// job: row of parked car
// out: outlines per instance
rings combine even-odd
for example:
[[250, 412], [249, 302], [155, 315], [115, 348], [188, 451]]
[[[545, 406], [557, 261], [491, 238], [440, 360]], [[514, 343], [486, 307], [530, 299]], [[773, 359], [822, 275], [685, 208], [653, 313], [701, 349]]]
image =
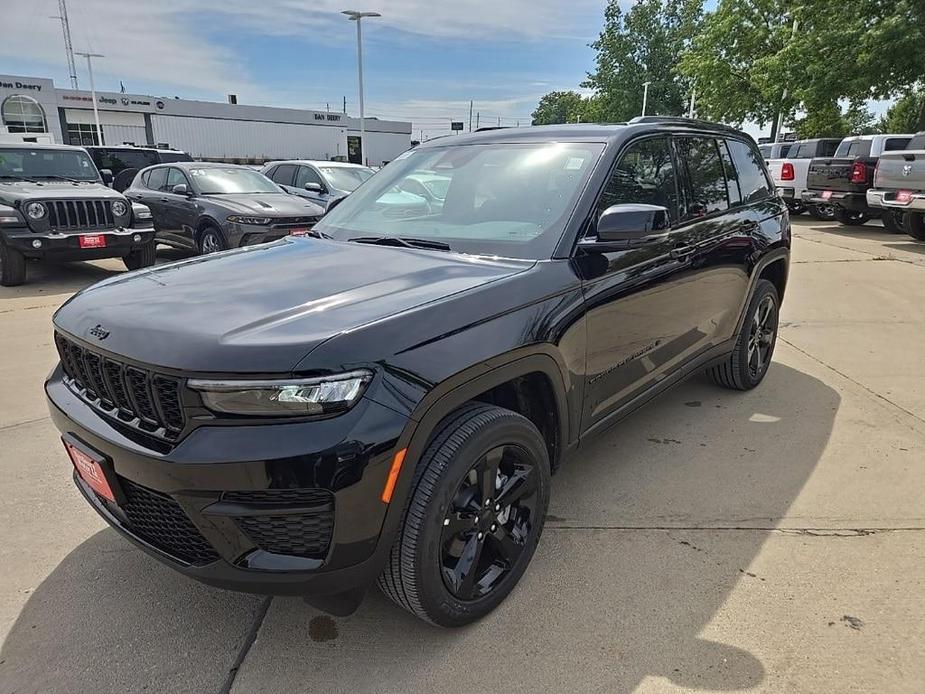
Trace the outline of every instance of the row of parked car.
[[[349, 163], [302, 160], [272, 162], [259, 169], [231, 164], [197, 162], [181, 151], [130, 147], [78, 147], [24, 142], [0, 144], [0, 284], [8, 287], [25, 282], [27, 259], [90, 260], [120, 256], [130, 270], [155, 264], [157, 244], [204, 253], [273, 241], [288, 235], [307, 235], [320, 217], [376, 173], [371, 168]], [[448, 179], [436, 174], [421, 174], [409, 178], [376, 201], [388, 219], [416, 216], [441, 209]]]
[[896, 233], [907, 233], [917, 240], [925, 241], [925, 132], [914, 134], [886, 134], [853, 136], [842, 139], [822, 138], [789, 143], [764, 144], [761, 149], [779, 194], [786, 202], [792, 214], [808, 213], [818, 219], [834, 219], [845, 225], [861, 225], [874, 218], [881, 218], [885, 228]]

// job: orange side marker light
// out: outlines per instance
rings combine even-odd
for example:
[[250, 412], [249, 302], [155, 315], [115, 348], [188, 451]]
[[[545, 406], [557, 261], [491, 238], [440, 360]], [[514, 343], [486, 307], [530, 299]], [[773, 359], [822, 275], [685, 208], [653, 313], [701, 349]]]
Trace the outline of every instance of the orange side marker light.
[[394, 456], [386, 482], [381, 496], [381, 500], [386, 503], [390, 503], [401, 467], [405, 457], [407, 449], [401, 449]]

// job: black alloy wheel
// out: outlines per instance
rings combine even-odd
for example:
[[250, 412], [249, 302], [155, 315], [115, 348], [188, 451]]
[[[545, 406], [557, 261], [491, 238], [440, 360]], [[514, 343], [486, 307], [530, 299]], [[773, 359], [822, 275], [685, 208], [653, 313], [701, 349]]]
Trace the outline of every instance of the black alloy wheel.
[[883, 227], [889, 232], [898, 234], [905, 233], [906, 227], [904, 219], [905, 215], [904, 211], [900, 210], [884, 209], [882, 216]]
[[414, 467], [412, 486], [387, 563], [377, 583], [388, 598], [418, 617], [438, 626], [459, 627], [480, 619], [498, 606], [512, 591], [529, 565], [542, 533], [550, 491], [550, 467], [547, 443], [535, 425], [519, 413], [489, 404], [470, 402], [446, 417], [435, 429], [430, 442]]
[[817, 204], [812, 204], [807, 206], [807, 210], [812, 217], [820, 221], [830, 220], [834, 218], [834, 206], [829, 203], [821, 203]]
[[779, 298], [775, 284], [765, 279], [759, 279], [743, 321], [734, 350], [724, 361], [708, 369], [707, 374], [718, 385], [735, 390], [749, 390], [757, 386], [765, 377], [771, 362], [778, 332]]
[[505, 580], [523, 552], [535, 522], [538, 498], [538, 474], [526, 451], [514, 445], [500, 445], [487, 452], [471, 467], [459, 485], [443, 525], [441, 540], [441, 569], [445, 585], [450, 592], [462, 601], [486, 596]]

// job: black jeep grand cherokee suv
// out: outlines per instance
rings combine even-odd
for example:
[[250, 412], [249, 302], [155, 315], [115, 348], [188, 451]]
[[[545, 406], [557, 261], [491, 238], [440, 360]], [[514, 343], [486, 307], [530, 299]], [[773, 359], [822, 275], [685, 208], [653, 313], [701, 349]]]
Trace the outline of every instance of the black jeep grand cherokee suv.
[[[540, 538], [550, 493], [550, 474], [582, 441], [690, 374], [706, 369], [719, 385], [744, 391], [762, 381], [772, 355], [789, 262], [789, 220], [751, 140], [733, 129], [685, 119], [643, 118], [625, 125], [540, 127], [436, 140], [402, 155], [335, 208], [306, 237], [189, 260], [102, 282], [74, 296], [54, 317], [61, 362], [45, 383], [51, 411], [73, 461], [77, 486], [90, 504], [116, 529], [149, 553], [187, 575], [217, 586], [260, 593], [301, 595], [330, 612], [349, 613], [374, 581], [398, 604], [431, 623], [454, 627], [481, 617], [500, 603], [524, 573]], [[444, 208], [421, 217], [396, 218], [377, 200], [420, 171], [450, 178]]]

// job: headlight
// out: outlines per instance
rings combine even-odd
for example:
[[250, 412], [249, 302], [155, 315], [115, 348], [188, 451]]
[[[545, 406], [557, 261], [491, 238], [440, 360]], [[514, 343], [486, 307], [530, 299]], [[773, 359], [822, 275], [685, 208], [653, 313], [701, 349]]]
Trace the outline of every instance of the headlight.
[[228, 217], [228, 221], [241, 224], [260, 225], [267, 225], [271, 222], [271, 218], [267, 217], [241, 216], [237, 216], [233, 215]]
[[41, 202], [32, 202], [27, 204], [26, 208], [26, 212], [29, 218], [36, 220], [42, 219], [46, 214], [46, 208]]
[[128, 209], [125, 203], [120, 200], [117, 200], [112, 203], [111, 207], [113, 215], [117, 217], [121, 217], [126, 215]]
[[301, 416], [335, 414], [349, 410], [362, 395], [373, 375], [368, 371], [354, 371], [346, 373], [316, 378], [257, 381], [238, 381], [192, 380], [188, 382], [189, 387], [200, 392], [204, 404], [211, 410], [223, 413], [259, 416]]

